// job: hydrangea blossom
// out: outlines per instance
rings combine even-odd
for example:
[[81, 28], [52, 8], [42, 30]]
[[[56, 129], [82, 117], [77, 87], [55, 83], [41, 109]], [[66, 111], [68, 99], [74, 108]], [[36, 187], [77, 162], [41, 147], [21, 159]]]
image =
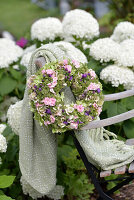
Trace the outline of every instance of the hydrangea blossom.
[[95, 42], [91, 44], [90, 49], [90, 56], [92, 56], [95, 60], [99, 60], [102, 63], [103, 62], [116, 61], [118, 56], [119, 56], [120, 52], [120, 45], [113, 41], [112, 39], [108, 38], [102, 38], [104, 39], [99, 39], [95, 41]]
[[68, 57], [69, 57], [73, 60], [77, 60], [78, 62], [87, 63], [87, 59], [85, 55], [78, 49], [72, 45], [72, 44], [68, 42], [61, 41], [59, 42], [55, 42], [54, 44], [59, 47], [64, 51], [67, 53]]
[[116, 65], [110, 65], [108, 66], [101, 71], [100, 75], [100, 79], [102, 79], [105, 83], [109, 83], [113, 86], [111, 87], [118, 87], [119, 85], [123, 85], [125, 89], [130, 89], [134, 88], [134, 74], [132, 70], [128, 68], [124, 67], [120, 67]]
[[116, 26], [112, 35], [111, 38], [113, 40], [120, 43], [121, 42], [124, 40], [129, 39], [134, 39], [134, 24], [131, 23], [131, 22], [125, 21], [127, 22], [121, 22]]
[[49, 18], [43, 18], [38, 20], [34, 23], [33, 24], [31, 28], [31, 36], [32, 40], [37, 39], [42, 42], [43, 42], [43, 41], [48, 39], [53, 41], [56, 37], [62, 37], [62, 25], [59, 19], [51, 17], [47, 17]]
[[73, 10], [72, 10], [68, 12], [67, 12], [63, 19], [62, 24], [63, 24], [63, 28], [64, 36], [67, 41], [71, 41], [73, 40], [73, 36], [76, 36], [78, 38], [85, 38], [89, 40], [90, 40], [95, 37], [99, 35], [99, 25], [96, 19], [89, 13], [83, 10], [77, 9]]
[[2, 38], [0, 40], [0, 68], [5, 68], [9, 67], [9, 65], [15, 62], [17, 62], [22, 55], [23, 53], [23, 49], [16, 45], [14, 41], [8, 39]]
[[3, 130], [4, 131], [6, 127], [6, 125], [2, 124], [0, 124], [0, 151], [1, 153], [6, 152], [7, 148], [7, 144], [6, 139], [2, 134]]
[[120, 43], [121, 49], [120, 53], [117, 59], [117, 63], [119, 66], [130, 67], [134, 67], [134, 40], [128, 39]]

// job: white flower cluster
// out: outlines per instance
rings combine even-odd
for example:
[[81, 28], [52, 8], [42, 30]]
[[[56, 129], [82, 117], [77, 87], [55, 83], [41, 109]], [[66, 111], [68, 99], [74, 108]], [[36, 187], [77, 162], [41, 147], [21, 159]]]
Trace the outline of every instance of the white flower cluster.
[[61, 41], [59, 42], [55, 42], [54, 44], [59, 47], [64, 51], [65, 51], [68, 57], [72, 59], [79, 61], [77, 62], [87, 63], [87, 59], [85, 55], [78, 49], [72, 45], [72, 44], [68, 42]]
[[2, 124], [0, 124], [0, 151], [1, 153], [6, 152], [7, 148], [7, 144], [6, 139], [2, 134], [3, 130], [4, 131], [6, 127], [6, 125]]
[[96, 60], [100, 61], [101, 63], [103, 62], [116, 61], [118, 56], [119, 56], [120, 52], [120, 45], [113, 41], [112, 39], [108, 38], [102, 38], [104, 39], [99, 39], [95, 41], [95, 42], [91, 44], [90, 49], [90, 56], [91, 56]]
[[5, 68], [9, 67], [9, 65], [15, 62], [17, 62], [22, 55], [23, 53], [23, 49], [16, 45], [14, 41], [8, 39], [2, 38], [0, 40], [0, 68]]
[[48, 39], [53, 41], [56, 37], [62, 37], [63, 34], [62, 29], [62, 25], [59, 19], [51, 17], [47, 17], [49, 18], [43, 18], [38, 20], [34, 23], [33, 24], [31, 28], [31, 36], [32, 40], [37, 39], [42, 42], [43, 42], [43, 41]]
[[63, 19], [62, 23], [63, 27], [64, 39], [65, 37], [66, 41], [72, 41], [74, 40], [73, 36], [76, 36], [78, 38], [84, 38], [90, 40], [99, 35], [99, 25], [97, 21], [92, 15], [87, 12], [83, 10], [77, 9], [73, 10], [72, 10], [68, 12], [67, 12]]
[[130, 67], [134, 67], [134, 40], [130, 39], [127, 39], [120, 43], [121, 49], [119, 56], [117, 58], [117, 63], [119, 66]]
[[125, 21], [127, 22], [121, 22], [116, 26], [112, 35], [111, 38], [113, 40], [120, 43], [121, 42], [124, 40], [129, 39], [134, 39], [134, 24], [131, 23], [131, 22]]
[[19, 135], [20, 127], [20, 123], [21, 113], [23, 101], [19, 101], [17, 102], [13, 105], [10, 106], [7, 113], [8, 123], [9, 124], [16, 135]]
[[119, 85], [123, 85], [125, 89], [130, 89], [134, 88], [134, 73], [131, 69], [124, 67], [120, 67], [116, 65], [110, 65], [108, 66], [102, 70], [100, 74], [100, 78], [106, 83], [110, 83], [113, 87], [118, 87]]

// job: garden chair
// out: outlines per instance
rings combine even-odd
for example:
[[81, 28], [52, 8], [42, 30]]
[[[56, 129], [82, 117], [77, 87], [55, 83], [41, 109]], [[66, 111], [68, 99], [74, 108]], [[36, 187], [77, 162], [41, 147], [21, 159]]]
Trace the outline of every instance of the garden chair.
[[[96, 189], [99, 194], [99, 196], [98, 200], [104, 199], [105, 200], [113, 200], [109, 195], [113, 194], [116, 191], [124, 185], [128, 184], [128, 183], [134, 179], [134, 161], [130, 164], [129, 168], [125, 165], [121, 167], [119, 167], [113, 170], [110, 170], [102, 171], [97, 168], [92, 164], [89, 162], [79, 142], [75, 136], [75, 134], [71, 132], [71, 134], [70, 134], [73, 138], [74, 143], [87, 170], [88, 174], [92, 180], [93, 184], [94, 184]], [[134, 109], [132, 110], [109, 118], [97, 121], [93, 121], [81, 128], [82, 130], [93, 129], [107, 126], [118, 123], [131, 118], [134, 117]], [[111, 175], [113, 173], [116, 175], [120, 175], [125, 174], [125, 176], [123, 177], [117, 178], [109, 181], [120, 181], [122, 180], [122, 182], [118, 183], [115, 187], [105, 192], [103, 191], [102, 184], [108, 182], [108, 181], [104, 180], [101, 181], [101, 178], [107, 177]], [[106, 95], [104, 97], [104, 101], [110, 101], [117, 100], [132, 96], [134, 95], [134, 89], [118, 93]], [[45, 63], [44, 59], [45, 58], [41, 57], [36, 59], [35, 63], [38, 67], [42, 67]], [[126, 142], [127, 145], [134, 145], [134, 139], [128, 139]]]

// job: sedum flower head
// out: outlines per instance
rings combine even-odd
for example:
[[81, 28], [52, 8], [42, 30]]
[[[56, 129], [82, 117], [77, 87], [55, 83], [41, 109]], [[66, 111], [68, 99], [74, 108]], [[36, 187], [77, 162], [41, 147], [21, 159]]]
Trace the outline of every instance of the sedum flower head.
[[129, 39], [134, 39], [134, 24], [130, 23], [132, 22], [124, 21], [126, 22], [121, 22], [116, 26], [112, 35], [111, 38], [113, 40], [120, 43], [121, 42], [124, 40]]
[[99, 25], [96, 19], [89, 13], [83, 10], [77, 9], [73, 10], [72, 10], [68, 12], [67, 12], [63, 19], [62, 24], [63, 24], [63, 28], [64, 36], [67, 41], [71, 41], [73, 40], [73, 36], [83, 39], [84, 38], [90, 40], [95, 37], [99, 35]]
[[47, 17], [49, 18], [44, 18], [40, 19], [33, 23], [32, 27], [31, 28], [31, 36], [32, 40], [37, 39], [42, 42], [43, 42], [43, 41], [48, 39], [53, 41], [56, 37], [62, 37], [62, 25], [59, 19], [52, 17]]
[[107, 38], [102, 38], [104, 39], [99, 39], [95, 41], [95, 42], [91, 44], [90, 49], [90, 56], [91, 56], [96, 60], [100, 61], [101, 63], [103, 62], [116, 61], [118, 56], [120, 53], [120, 45], [112, 40], [113, 39]]
[[4, 38], [1, 38], [0, 41], [0, 68], [5, 68], [9, 67], [9, 65], [15, 62], [17, 62], [22, 55], [23, 53], [23, 49], [21, 48], [17, 45], [16, 45], [14, 41]]
[[62, 50], [66, 52], [67, 56], [73, 60], [77, 60], [79, 62], [83, 63], [87, 63], [87, 59], [85, 55], [78, 49], [72, 45], [72, 44], [68, 42], [61, 41], [59, 42], [55, 42], [54, 44], [62, 49]]
[[102, 79], [105, 83], [109, 83], [113, 86], [111, 87], [118, 87], [119, 85], [123, 85], [125, 89], [130, 89], [134, 88], [134, 74], [132, 70], [128, 68], [124, 67], [120, 67], [116, 65], [110, 65], [108, 66], [101, 71], [100, 75], [100, 79]]

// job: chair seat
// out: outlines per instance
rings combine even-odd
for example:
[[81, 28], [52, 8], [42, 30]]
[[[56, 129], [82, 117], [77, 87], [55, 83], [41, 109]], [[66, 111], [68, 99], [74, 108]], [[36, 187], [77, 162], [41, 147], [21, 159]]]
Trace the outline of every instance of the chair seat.
[[[116, 175], [119, 175], [124, 174], [128, 171], [130, 173], [134, 173], [134, 161], [130, 164], [129, 168], [125, 165], [121, 167], [119, 167], [114, 170], [110, 170], [102, 171], [100, 172], [100, 176], [101, 178], [109, 176], [113, 173]], [[126, 139], [126, 144], [131, 146], [134, 145], [134, 139], [128, 139], [127, 141]]]

